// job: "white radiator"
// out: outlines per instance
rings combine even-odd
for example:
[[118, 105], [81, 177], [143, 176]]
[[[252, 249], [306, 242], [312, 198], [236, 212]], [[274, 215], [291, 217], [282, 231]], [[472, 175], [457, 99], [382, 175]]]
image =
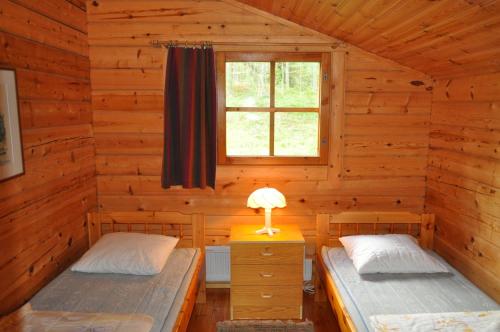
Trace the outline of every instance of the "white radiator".
[[206, 246], [206, 282], [230, 282], [230, 246]]
[[311, 281], [312, 279], [312, 259], [306, 258], [304, 261], [304, 281]]
[[[230, 282], [230, 246], [206, 246], [206, 282]], [[312, 259], [305, 259], [304, 264], [304, 280], [309, 282], [312, 278]]]

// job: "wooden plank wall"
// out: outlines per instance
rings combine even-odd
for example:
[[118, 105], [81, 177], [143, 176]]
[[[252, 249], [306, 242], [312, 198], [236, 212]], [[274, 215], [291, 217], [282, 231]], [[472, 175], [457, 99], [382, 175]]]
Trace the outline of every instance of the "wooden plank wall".
[[140, 1], [140, 9], [137, 1], [97, 1], [87, 2], [88, 10], [93, 112], [97, 159], [98, 205], [102, 211], [133, 210], [179, 210], [189, 212], [199, 211], [206, 214], [206, 244], [221, 244], [227, 241], [230, 224], [245, 222], [263, 223], [263, 212], [246, 208], [246, 199], [253, 190], [264, 185], [275, 186], [287, 196], [288, 207], [273, 211], [275, 223], [287, 222], [300, 224], [313, 251], [316, 212], [333, 212], [343, 210], [398, 210], [423, 212], [432, 82], [424, 75], [348, 46], [335, 50], [348, 53], [341, 75], [346, 77], [348, 83], [332, 82], [336, 96], [344, 96], [344, 91], [336, 91], [345, 85], [345, 142], [338, 143], [343, 162], [339, 177], [331, 172], [329, 167], [265, 167], [221, 166], [217, 168], [217, 190], [161, 190], [160, 183], [162, 146], [164, 50], [150, 47], [148, 42], [153, 39], [191, 41], [209, 40], [228, 44], [215, 49], [249, 49], [249, 43], [258, 44], [254, 49], [271, 49], [278, 46], [282, 49], [318, 50], [337, 43], [331, 38], [326, 39], [312, 32], [247, 8], [223, 1]]
[[500, 84], [500, 73], [444, 80], [436, 82], [433, 99], [432, 110], [426, 205], [428, 211], [436, 214], [437, 230], [435, 240], [435, 249], [473, 281], [500, 302]]
[[12, 1], [2, 0], [0, 4], [0, 65], [14, 67], [17, 71], [17, 77], [25, 170], [25, 175], [0, 183], [0, 315], [10, 311], [25, 301], [84, 252], [87, 247], [85, 213], [96, 204], [95, 155], [91, 126], [89, 67], [85, 3], [77, 0], [56, 0], [36, 1], [20, 0]]

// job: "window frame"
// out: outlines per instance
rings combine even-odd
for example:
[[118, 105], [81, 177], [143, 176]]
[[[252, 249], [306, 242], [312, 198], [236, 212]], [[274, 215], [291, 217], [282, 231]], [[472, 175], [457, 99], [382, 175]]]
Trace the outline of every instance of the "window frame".
[[[286, 52], [238, 52], [232, 51], [224, 52], [216, 52], [217, 95], [218, 99], [217, 114], [218, 127], [217, 132], [217, 160], [219, 165], [327, 165], [328, 161], [329, 141], [330, 97], [331, 53], [325, 52], [302, 52], [298, 53]], [[239, 111], [270, 112], [270, 152], [273, 153], [274, 147], [274, 112], [302, 112], [309, 111], [318, 113], [318, 144], [319, 156], [227, 156], [226, 145], [226, 115], [227, 111]], [[272, 63], [279, 62], [320, 62], [320, 87], [319, 108], [274, 107], [275, 96], [275, 67]], [[226, 62], [271, 62], [270, 83], [270, 107], [226, 107]]]

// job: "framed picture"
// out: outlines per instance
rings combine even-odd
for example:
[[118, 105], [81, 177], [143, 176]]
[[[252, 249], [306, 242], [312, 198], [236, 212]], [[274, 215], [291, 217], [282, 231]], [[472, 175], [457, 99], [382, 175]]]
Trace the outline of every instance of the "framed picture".
[[16, 73], [14, 69], [0, 68], [0, 181], [2, 181], [24, 173], [23, 152], [21, 138], [17, 96]]

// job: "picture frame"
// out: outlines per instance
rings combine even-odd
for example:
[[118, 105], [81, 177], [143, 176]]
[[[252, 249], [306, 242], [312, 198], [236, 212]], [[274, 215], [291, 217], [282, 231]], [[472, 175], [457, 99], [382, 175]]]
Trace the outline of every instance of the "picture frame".
[[15, 69], [11, 68], [0, 67], [0, 182], [7, 180], [20, 175], [24, 174], [24, 166], [20, 119], [19, 114], [19, 106], [17, 92], [17, 88], [16, 73]]

